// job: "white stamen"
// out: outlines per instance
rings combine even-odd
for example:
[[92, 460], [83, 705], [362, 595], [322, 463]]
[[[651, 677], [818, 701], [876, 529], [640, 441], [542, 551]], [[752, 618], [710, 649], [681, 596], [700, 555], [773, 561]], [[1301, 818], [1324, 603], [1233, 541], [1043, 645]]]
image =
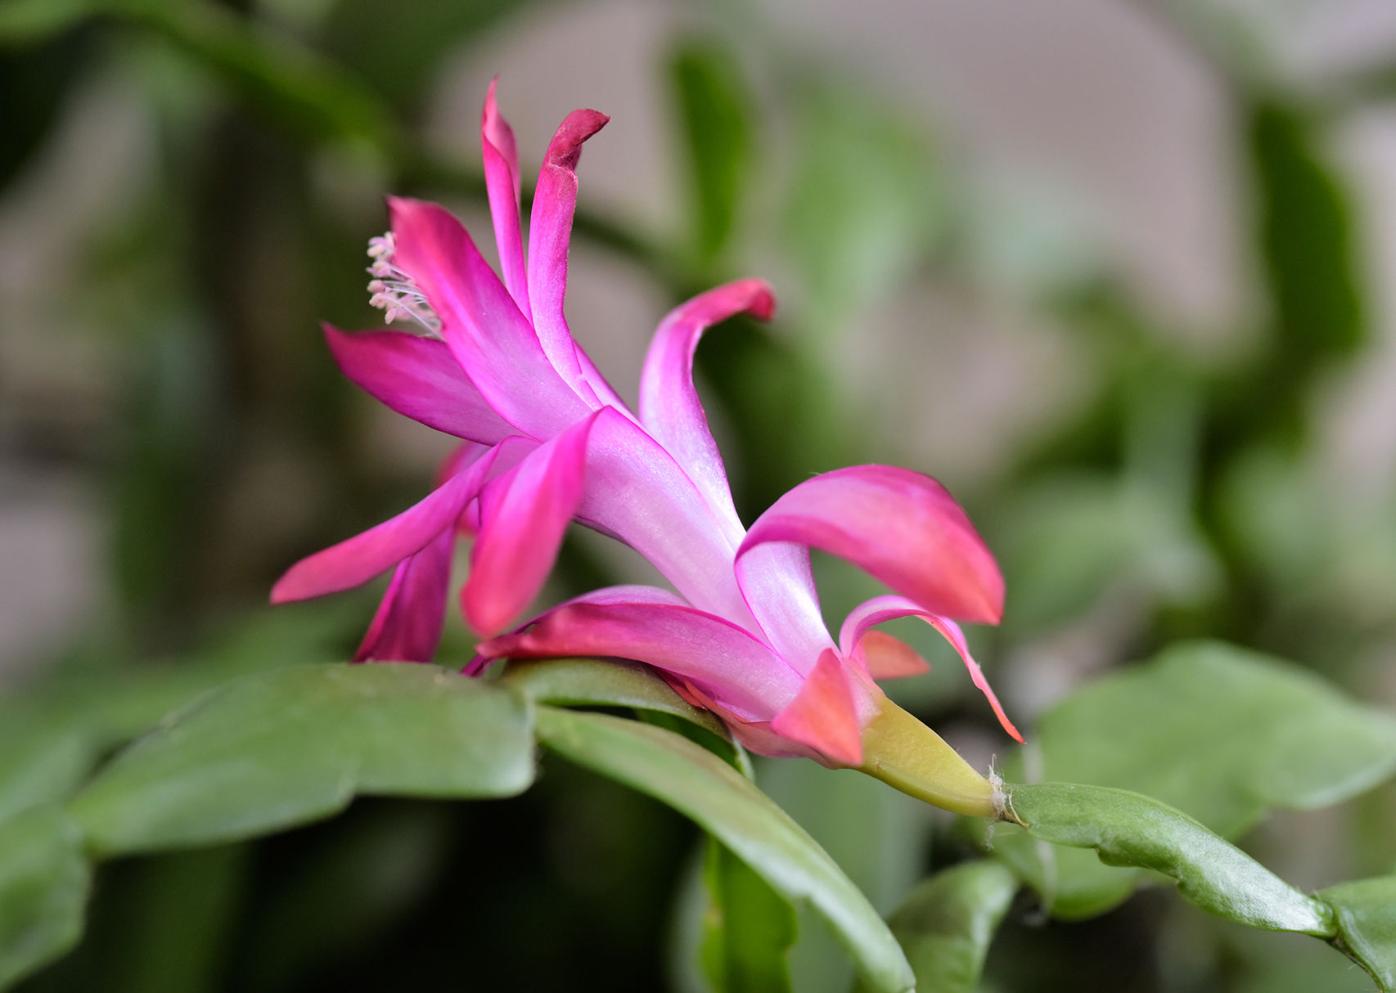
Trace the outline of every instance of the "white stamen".
[[394, 235], [390, 232], [370, 239], [367, 254], [374, 262], [366, 270], [373, 278], [367, 285], [371, 306], [384, 310], [386, 323], [391, 324], [400, 319], [411, 319], [433, 335], [440, 330], [441, 322], [426, 297], [409, 275], [392, 264], [395, 247]]

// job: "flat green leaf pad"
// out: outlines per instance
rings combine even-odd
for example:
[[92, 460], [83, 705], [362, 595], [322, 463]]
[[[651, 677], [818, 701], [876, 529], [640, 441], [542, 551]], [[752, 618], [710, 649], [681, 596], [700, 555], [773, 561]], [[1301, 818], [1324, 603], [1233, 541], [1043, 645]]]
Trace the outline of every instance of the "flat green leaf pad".
[[79, 939], [90, 881], [90, 870], [82, 851], [81, 836], [75, 824], [56, 806], [34, 808], [0, 823], [0, 990], [70, 949]]
[[1340, 884], [1323, 891], [1318, 895], [1334, 908], [1337, 918], [1340, 945], [1347, 954], [1366, 968], [1384, 993], [1396, 990], [1396, 875]]
[[341, 811], [356, 793], [460, 798], [512, 796], [529, 787], [534, 774], [530, 705], [518, 694], [426, 666], [377, 664], [369, 666], [318, 666], [289, 669], [238, 680], [185, 710], [121, 754], [70, 805], [94, 853], [104, 856], [234, 840], [303, 823]]

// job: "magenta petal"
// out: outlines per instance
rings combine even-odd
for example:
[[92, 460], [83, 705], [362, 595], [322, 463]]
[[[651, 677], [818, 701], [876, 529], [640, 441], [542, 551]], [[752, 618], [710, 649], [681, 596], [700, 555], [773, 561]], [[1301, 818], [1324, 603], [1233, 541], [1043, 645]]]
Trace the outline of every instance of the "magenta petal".
[[898, 596], [880, 596], [864, 602], [853, 609], [846, 618], [840, 630], [840, 650], [847, 657], [852, 656], [861, 640], [874, 626], [903, 617], [917, 617], [936, 629], [952, 646], [965, 664], [973, 683], [987, 699], [1001, 725], [1016, 741], [1023, 742], [1023, 737], [1007, 715], [979, 665], [973, 658], [962, 630], [949, 618], [932, 613], [907, 598]]
[[686, 302], [670, 313], [659, 325], [648, 352], [640, 381], [639, 410], [641, 422], [670, 453], [697, 485], [721, 521], [739, 537], [743, 528], [734, 508], [722, 458], [708, 426], [706, 415], [693, 381], [693, 358], [700, 339], [708, 327], [744, 312], [765, 320], [774, 312], [774, 298], [768, 286], [760, 280], [747, 279], [717, 287]]
[[393, 263], [407, 273], [425, 294], [441, 320], [444, 339], [490, 406], [506, 421], [536, 438], [548, 438], [583, 418], [590, 410], [554, 369], [529, 324], [502, 283], [486, 263], [463, 226], [439, 205], [403, 198], [389, 198], [396, 249]]
[[831, 649], [822, 652], [796, 698], [771, 721], [771, 729], [778, 734], [815, 750], [831, 765], [855, 767], [862, 763], [861, 725], [858, 716], [854, 691], [838, 655]]
[[586, 387], [592, 387], [601, 402], [611, 402], [605, 393], [613, 393], [590, 362], [582, 360], [564, 315], [569, 245], [578, 189], [576, 170], [583, 143], [608, 123], [609, 117], [594, 110], [575, 110], [566, 117], [551, 140], [540, 171], [530, 218], [528, 256], [528, 290], [535, 329], [542, 347], [561, 376], [585, 395]]
[[276, 604], [306, 599], [349, 589], [368, 581], [425, 547], [444, 531], [452, 531], [466, 504], [476, 496], [503, 453], [515, 451], [520, 442], [511, 438], [475, 461], [411, 508], [373, 528], [302, 560], [290, 568], [272, 588], [271, 602]]
[[1003, 579], [991, 554], [961, 508], [938, 482], [921, 474], [890, 466], [866, 465], [832, 471], [803, 482], [785, 494], [753, 524], [739, 554], [766, 543], [789, 543], [816, 548], [849, 560], [931, 613], [976, 622], [997, 623], [1003, 608]]
[[473, 629], [487, 636], [499, 632], [533, 599], [551, 571], [566, 527], [581, 501], [585, 477], [587, 442], [596, 416], [591, 417], [555, 437], [529, 454], [519, 465], [490, 484], [482, 497], [479, 535], [472, 550], [470, 575], [462, 594], [463, 609]]
[[442, 635], [455, 535], [451, 529], [443, 531], [422, 549], [399, 563], [370, 626], [354, 656], [355, 662], [375, 660], [429, 662], [434, 657]]
[[487, 192], [504, 284], [526, 319], [530, 318], [526, 271], [520, 224], [520, 196], [521, 178], [514, 131], [498, 110], [496, 101], [497, 77], [490, 81], [482, 111], [481, 130], [483, 161]]
[[742, 628], [718, 616], [647, 593], [637, 595], [606, 590], [568, 602], [543, 615], [523, 631], [499, 637], [479, 647], [482, 658], [534, 658], [573, 655], [596, 655], [630, 659], [651, 665], [694, 682], [719, 701], [744, 713], [749, 720], [768, 720], [799, 692], [801, 679], [780, 657]]
[[322, 328], [333, 356], [347, 378], [393, 410], [442, 432], [490, 445], [515, 431], [493, 412], [443, 341], [389, 330], [348, 333], [326, 325]]
[[694, 606], [751, 627], [756, 625], [737, 586], [731, 563], [737, 542], [726, 535], [692, 480], [683, 472], [670, 454], [640, 427], [612, 408], [604, 408], [597, 416], [588, 451], [587, 483], [578, 516], [582, 523], [621, 540], [641, 554]]

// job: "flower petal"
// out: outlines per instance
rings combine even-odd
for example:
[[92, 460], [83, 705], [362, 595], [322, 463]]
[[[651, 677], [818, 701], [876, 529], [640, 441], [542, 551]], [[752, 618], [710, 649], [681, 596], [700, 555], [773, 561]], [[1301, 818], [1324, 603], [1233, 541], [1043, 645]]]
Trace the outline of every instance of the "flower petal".
[[522, 631], [496, 638], [478, 647], [482, 658], [534, 658], [573, 655], [594, 655], [624, 658], [649, 664], [697, 684], [713, 698], [744, 713], [749, 720], [767, 720], [785, 706], [800, 690], [800, 677], [767, 646], [740, 627], [718, 616], [630, 587], [624, 593], [606, 589], [563, 604], [532, 622]]
[[1003, 582], [995, 560], [961, 508], [938, 482], [921, 474], [890, 466], [866, 465], [833, 471], [807, 480], [785, 494], [753, 524], [738, 556], [766, 543], [790, 543], [816, 548], [849, 560], [931, 613], [970, 621], [996, 623], [1002, 614]]
[[444, 531], [451, 531], [469, 501], [475, 497], [493, 470], [506, 468], [509, 458], [516, 457], [532, 444], [512, 437], [492, 449], [408, 510], [362, 533], [295, 563], [276, 583], [271, 594], [271, 603], [277, 604], [312, 598], [352, 588], [366, 582], [424, 548]]
[[665, 449], [639, 426], [609, 407], [597, 415], [588, 450], [587, 482], [577, 518], [583, 523], [624, 542], [652, 563], [689, 603], [755, 630], [755, 621], [738, 588], [732, 566], [736, 543], [724, 533], [700, 492]]
[[486, 636], [498, 633], [537, 594], [554, 564], [565, 529], [581, 501], [585, 477], [587, 444], [595, 414], [535, 449], [514, 468], [492, 482], [482, 495], [479, 534], [472, 551], [470, 576], [461, 594], [465, 616], [476, 631]]
[[564, 314], [570, 238], [578, 190], [577, 168], [583, 143], [608, 123], [609, 117], [595, 110], [575, 110], [564, 119], [550, 142], [539, 174], [530, 217], [528, 259], [528, 288], [532, 317], [539, 342], [560, 376], [582, 395], [598, 404], [625, 406], [574, 340]]
[[840, 647], [845, 656], [851, 655], [862, 640], [874, 633], [870, 629], [879, 624], [902, 617], [918, 617], [940, 632], [952, 646], [965, 664], [974, 685], [984, 694], [1004, 730], [1017, 741], [1022, 742], [1023, 737], [1007, 715], [979, 665], [973, 658], [963, 632], [957, 624], [948, 618], [928, 611], [909, 599], [899, 596], [882, 596], [873, 598], [855, 607], [846, 618], [840, 630]]
[[881, 680], [914, 677], [930, 672], [930, 665], [916, 650], [899, 639], [879, 630], [872, 630], [865, 633], [857, 644], [854, 656], [866, 669], [873, 679]]
[[796, 698], [771, 721], [771, 729], [778, 734], [814, 749], [834, 765], [857, 766], [862, 762], [861, 728], [854, 695], [842, 662], [831, 648], [820, 655]]
[[641, 423], [667, 449], [702, 492], [717, 516], [739, 539], [743, 529], [735, 510], [721, 455], [711, 433], [704, 410], [693, 381], [693, 358], [700, 339], [708, 327], [744, 312], [766, 321], [774, 311], [774, 297], [764, 281], [748, 279], [726, 284], [695, 297], [672, 311], [660, 324], [651, 343], [640, 380], [639, 409]]
[[455, 536], [451, 529], [446, 529], [419, 551], [399, 563], [370, 626], [354, 656], [356, 662], [375, 660], [429, 662], [434, 657], [442, 635]]
[[385, 330], [348, 333], [324, 324], [323, 329], [330, 350], [346, 377], [391, 409], [439, 431], [490, 445], [515, 432], [485, 401], [443, 341], [404, 332]]
[[514, 131], [498, 110], [496, 99], [498, 76], [490, 80], [482, 112], [481, 129], [483, 164], [488, 198], [504, 284], [526, 320], [530, 318], [526, 271], [520, 224], [521, 177]]
[[489, 405], [506, 421], [535, 438], [549, 438], [584, 417], [591, 409], [556, 373], [529, 324], [502, 283], [486, 263], [463, 226], [448, 212], [436, 204], [403, 198], [389, 198], [396, 249], [392, 263], [407, 273], [424, 293], [442, 321], [443, 338]]

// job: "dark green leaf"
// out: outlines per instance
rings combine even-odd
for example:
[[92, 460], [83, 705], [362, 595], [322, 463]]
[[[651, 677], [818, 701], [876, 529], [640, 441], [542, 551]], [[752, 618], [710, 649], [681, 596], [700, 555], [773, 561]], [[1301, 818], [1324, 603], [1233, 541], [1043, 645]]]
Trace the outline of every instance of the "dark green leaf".
[[80, 937], [90, 881], [90, 869], [82, 851], [81, 836], [77, 826], [58, 807], [35, 808], [0, 823], [0, 990], [71, 948]]
[[1384, 993], [1396, 990], [1396, 875], [1340, 884], [1318, 893], [1336, 912], [1340, 947], [1370, 972]]
[[1298, 373], [1307, 374], [1316, 360], [1353, 351], [1364, 342], [1368, 328], [1360, 287], [1357, 241], [1350, 195], [1327, 157], [1317, 119], [1294, 105], [1262, 99], [1249, 108], [1248, 133], [1249, 151], [1257, 189], [1260, 248], [1284, 364], [1303, 367]]
[[529, 705], [516, 694], [423, 665], [301, 667], [242, 679], [202, 700], [123, 753], [72, 801], [71, 809], [87, 833], [90, 848], [105, 855], [205, 844], [246, 837], [310, 821], [342, 810], [356, 793], [464, 798], [510, 796], [528, 788], [533, 776]]
[[1182, 893], [1194, 903], [1219, 916], [1253, 927], [1330, 937], [1335, 931], [1332, 909], [1285, 883], [1243, 852], [1229, 844], [1186, 815], [1150, 797], [1122, 790], [1062, 783], [1014, 786], [1008, 791], [1011, 807], [1033, 837], [1053, 844], [1093, 849], [1106, 864], [1150, 869], [1176, 880]]
[[[1031, 738], [1039, 752], [1034, 778], [1087, 783], [1138, 791], [1181, 810], [1225, 838], [1236, 838], [1275, 807], [1308, 809], [1333, 804], [1367, 790], [1396, 772], [1396, 718], [1351, 702], [1322, 680], [1289, 664], [1217, 643], [1192, 643], [1171, 648], [1155, 660], [1087, 686], [1048, 712]], [[1138, 881], [1138, 873], [1103, 866], [1088, 852], [1038, 850], [1031, 840], [1008, 828], [996, 833], [993, 845], [1044, 897], [1056, 915], [1075, 919], [1106, 911], [1127, 897]], [[1006, 779], [1023, 779], [1023, 757], [1015, 754], [1004, 767]]]
[[0, 5], [0, 46], [15, 46], [45, 41], [53, 35], [68, 29], [101, 12], [109, 6], [108, 0], [8, 0]]
[[752, 129], [750, 115], [753, 99], [743, 89], [741, 68], [727, 51], [713, 42], [691, 40], [680, 45], [670, 58], [669, 73], [694, 208], [693, 222], [699, 257], [706, 262], [716, 258], [726, 245], [739, 215], [744, 185], [752, 166]]
[[920, 883], [889, 921], [911, 964], [916, 977], [918, 993], [974, 993], [977, 989], [988, 949], [998, 926], [1011, 903], [1019, 885], [1015, 875], [1000, 863], [987, 860], [960, 864]]
[[710, 901], [703, 922], [703, 935], [700, 954], [705, 973], [716, 993], [779, 993], [790, 988], [788, 953], [796, 938], [797, 924], [794, 909], [749, 867], [718, 842], [709, 839], [704, 876]]
[[728, 764], [690, 741], [658, 728], [605, 715], [539, 707], [536, 730], [543, 744], [573, 761], [661, 800], [694, 820], [759, 874], [777, 892], [790, 901], [808, 901], [839, 935], [871, 990], [910, 991], [914, 982], [902, 951], [880, 917], [830, 857], [784, 812]]

